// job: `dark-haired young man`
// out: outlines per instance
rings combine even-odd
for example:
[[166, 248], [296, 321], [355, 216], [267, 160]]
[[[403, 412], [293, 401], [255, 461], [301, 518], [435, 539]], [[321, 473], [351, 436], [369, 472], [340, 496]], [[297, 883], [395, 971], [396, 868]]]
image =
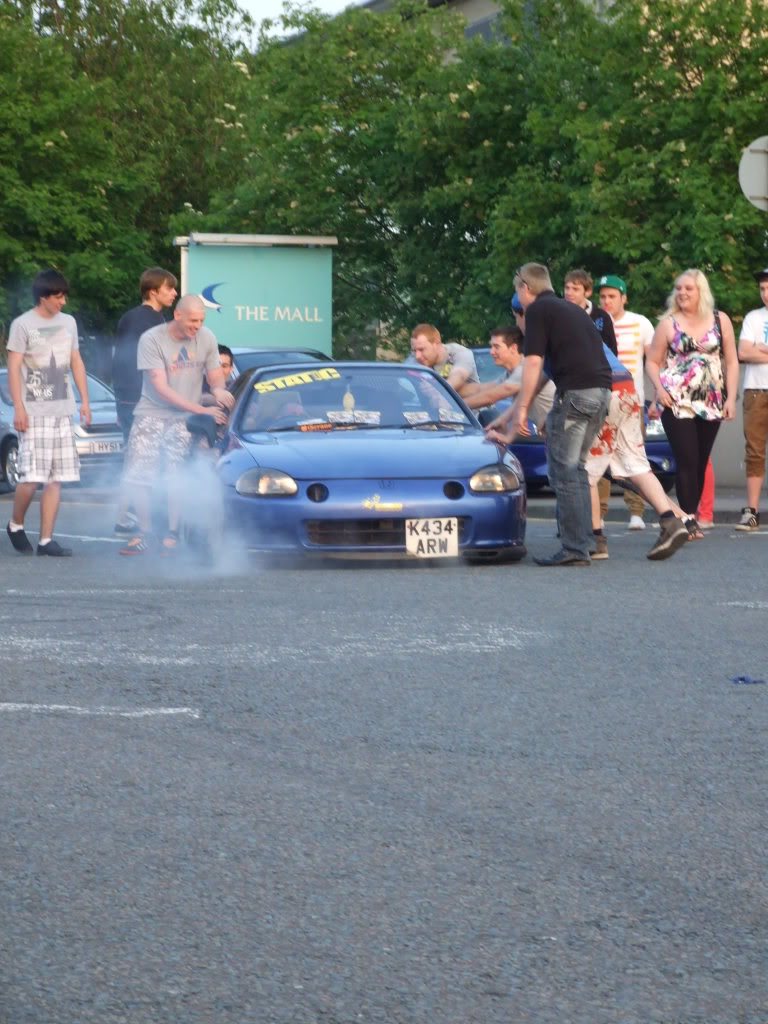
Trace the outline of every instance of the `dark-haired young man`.
[[[123, 432], [124, 440], [127, 445], [136, 405], [141, 395], [142, 385], [142, 374], [137, 367], [138, 338], [146, 331], [165, 322], [164, 311], [170, 308], [176, 299], [178, 283], [174, 274], [160, 267], [151, 267], [142, 272], [139, 283], [141, 303], [127, 311], [118, 322], [112, 365], [112, 384], [116, 399], [118, 421]], [[135, 519], [128, 515], [132, 497], [122, 488], [116, 523], [114, 530], [116, 535], [132, 535], [135, 531]]]
[[170, 309], [176, 299], [178, 284], [176, 277], [170, 272], [156, 266], [143, 271], [139, 282], [141, 303], [127, 311], [118, 322], [112, 365], [112, 385], [116, 396], [118, 418], [126, 443], [130, 432], [135, 407], [141, 395], [142, 385], [142, 373], [137, 368], [138, 339], [146, 331], [165, 322], [164, 310]]
[[24, 530], [24, 517], [39, 486], [43, 485], [40, 506], [41, 525], [36, 554], [62, 557], [72, 555], [71, 549], [62, 547], [52, 538], [60, 499], [61, 483], [79, 481], [79, 462], [72, 424], [75, 402], [68, 377], [71, 371], [80, 394], [80, 420], [86, 427], [91, 421], [85, 366], [79, 352], [77, 326], [73, 317], [62, 312], [70, 289], [66, 278], [57, 271], [50, 269], [38, 273], [33, 283], [34, 308], [12, 321], [7, 345], [9, 390], [14, 407], [14, 426], [19, 435], [18, 482], [7, 532], [14, 549], [21, 554], [31, 554], [33, 550]]
[[478, 409], [515, 396], [519, 391], [522, 378], [523, 351], [523, 336], [519, 328], [511, 326], [494, 328], [490, 335], [490, 354], [496, 365], [504, 371], [497, 379], [486, 383], [466, 384], [462, 393], [465, 403], [474, 409]]

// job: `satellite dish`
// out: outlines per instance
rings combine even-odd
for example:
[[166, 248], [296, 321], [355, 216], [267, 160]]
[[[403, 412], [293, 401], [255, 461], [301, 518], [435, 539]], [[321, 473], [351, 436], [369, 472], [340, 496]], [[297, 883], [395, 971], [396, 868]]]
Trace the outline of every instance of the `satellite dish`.
[[741, 189], [748, 201], [761, 210], [768, 211], [768, 136], [759, 137], [743, 151], [739, 166], [739, 181]]

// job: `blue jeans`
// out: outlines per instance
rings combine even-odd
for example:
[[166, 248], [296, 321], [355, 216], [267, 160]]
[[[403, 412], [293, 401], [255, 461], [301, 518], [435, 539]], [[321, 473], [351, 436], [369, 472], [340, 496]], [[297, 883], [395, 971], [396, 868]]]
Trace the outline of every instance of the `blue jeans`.
[[588, 558], [592, 534], [590, 490], [585, 464], [589, 449], [608, 413], [611, 391], [604, 388], [589, 388], [558, 392], [547, 420], [547, 450], [549, 481], [556, 495], [562, 548], [569, 553]]

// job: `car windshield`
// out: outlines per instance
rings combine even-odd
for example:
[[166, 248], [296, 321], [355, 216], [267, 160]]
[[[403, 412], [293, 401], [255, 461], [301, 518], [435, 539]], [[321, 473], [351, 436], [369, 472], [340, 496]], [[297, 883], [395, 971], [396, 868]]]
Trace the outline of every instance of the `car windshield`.
[[259, 373], [251, 386], [239, 420], [239, 427], [244, 433], [289, 430], [305, 432], [394, 428], [432, 431], [477, 429], [477, 425], [464, 411], [448, 388], [430, 372], [413, 366], [392, 367], [340, 365], [312, 369], [302, 368], [293, 373], [285, 373], [285, 367], [272, 373]]
[[[106, 385], [97, 378], [88, 373], [87, 378], [88, 395], [90, 403], [101, 402], [115, 402], [114, 394]], [[70, 375], [70, 381], [72, 388], [72, 392], [77, 403], [80, 404], [80, 396], [79, 391], [71, 374]]]

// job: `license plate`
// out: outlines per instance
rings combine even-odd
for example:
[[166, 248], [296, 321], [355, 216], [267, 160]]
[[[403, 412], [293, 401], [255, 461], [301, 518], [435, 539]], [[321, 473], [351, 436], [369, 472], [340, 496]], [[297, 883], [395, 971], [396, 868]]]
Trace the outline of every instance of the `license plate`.
[[408, 554], [422, 558], [447, 557], [457, 557], [459, 553], [458, 536], [458, 518], [426, 518], [424, 519], [407, 519], [405, 523], [406, 541], [406, 550]]
[[88, 453], [92, 455], [99, 454], [110, 454], [120, 452], [123, 444], [119, 441], [94, 441], [89, 443], [88, 448]]

